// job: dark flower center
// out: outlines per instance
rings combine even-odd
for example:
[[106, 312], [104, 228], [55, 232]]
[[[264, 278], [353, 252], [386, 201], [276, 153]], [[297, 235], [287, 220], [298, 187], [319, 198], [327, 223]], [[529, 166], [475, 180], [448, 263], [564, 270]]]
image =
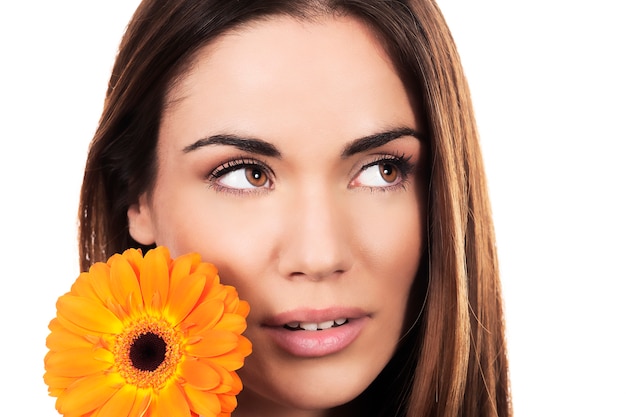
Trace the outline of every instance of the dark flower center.
[[129, 351], [130, 360], [135, 368], [142, 371], [154, 371], [164, 362], [166, 354], [167, 345], [163, 338], [157, 334], [150, 332], [142, 334], [135, 339], [132, 344]]

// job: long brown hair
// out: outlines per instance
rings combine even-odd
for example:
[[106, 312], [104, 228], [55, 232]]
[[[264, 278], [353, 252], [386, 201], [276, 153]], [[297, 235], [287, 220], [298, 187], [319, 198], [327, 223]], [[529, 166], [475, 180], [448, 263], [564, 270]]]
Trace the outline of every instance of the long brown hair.
[[131, 20], [122, 41], [109, 84], [102, 116], [88, 155], [79, 208], [79, 251], [82, 270], [130, 247], [141, 247], [128, 233], [127, 209], [141, 193], [150, 189], [156, 174], [156, 144], [165, 95], [199, 49], [228, 30], [250, 21], [280, 14], [305, 19], [331, 13], [348, 14], [364, 21], [377, 33], [421, 110], [428, 129], [430, 176], [428, 219], [428, 252], [421, 267], [412, 298], [419, 315], [389, 365], [359, 400], [376, 408], [379, 415], [457, 417], [506, 417], [512, 415], [510, 400], [502, 304], [494, 234], [482, 160], [469, 91], [451, 34], [434, 0], [242, 0], [236, 1], [214, 0], [144, 0]]

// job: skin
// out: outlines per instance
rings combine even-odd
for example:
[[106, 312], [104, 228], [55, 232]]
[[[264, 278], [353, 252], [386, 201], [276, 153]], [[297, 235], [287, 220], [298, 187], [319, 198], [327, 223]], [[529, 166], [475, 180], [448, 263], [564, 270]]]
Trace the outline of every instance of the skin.
[[[167, 245], [173, 257], [193, 250], [218, 267], [223, 282], [234, 285], [251, 306], [246, 335], [253, 342], [253, 352], [240, 372], [244, 385], [234, 416], [331, 416], [331, 409], [351, 401], [371, 383], [389, 360], [404, 329], [408, 294], [417, 270], [424, 243], [425, 190], [420, 170], [424, 163], [425, 146], [419, 138], [422, 126], [396, 69], [370, 30], [354, 19], [332, 17], [304, 23], [287, 17], [277, 17], [230, 31], [202, 49], [188, 72], [172, 87], [162, 120], [157, 148], [158, 168], [155, 186], [127, 211], [131, 235], [140, 243]], [[359, 331], [353, 341], [330, 353], [303, 350], [296, 353], [282, 347], [273, 333], [294, 335], [281, 327], [284, 321], [319, 321], [334, 315], [353, 315]], [[368, 146], [360, 139], [406, 129]]]

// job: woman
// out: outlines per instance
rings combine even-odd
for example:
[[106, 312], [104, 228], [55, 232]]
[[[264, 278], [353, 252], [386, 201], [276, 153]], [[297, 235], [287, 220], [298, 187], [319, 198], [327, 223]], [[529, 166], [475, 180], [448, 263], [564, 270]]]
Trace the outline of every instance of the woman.
[[246, 334], [255, 348], [241, 372], [244, 387], [235, 416], [284, 416], [377, 415], [386, 416], [509, 416], [510, 410], [501, 300], [493, 228], [469, 94], [452, 38], [434, 1], [201, 1], [166, 1], [143, 1], [130, 23], [113, 69], [103, 114], [88, 156], [80, 204], [80, 248], [82, 269], [130, 247], [168, 246], [174, 256], [194, 250], [218, 267], [223, 282], [234, 285], [251, 306]]

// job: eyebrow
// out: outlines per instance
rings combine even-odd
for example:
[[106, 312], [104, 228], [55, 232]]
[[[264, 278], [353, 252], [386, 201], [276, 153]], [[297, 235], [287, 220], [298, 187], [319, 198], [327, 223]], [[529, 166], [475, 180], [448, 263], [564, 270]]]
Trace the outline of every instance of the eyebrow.
[[242, 137], [234, 135], [223, 134], [219, 134], [200, 139], [182, 149], [184, 153], [188, 153], [203, 147], [213, 145], [223, 145], [232, 146], [241, 150], [266, 156], [280, 158], [281, 154], [275, 146], [265, 141], [259, 139]]
[[[204, 147], [214, 145], [221, 145], [232, 146], [240, 150], [270, 157], [281, 158], [281, 152], [272, 144], [260, 139], [244, 137], [228, 134], [219, 134], [203, 138], [183, 148], [183, 153], [189, 153]], [[391, 130], [377, 133], [356, 139], [345, 146], [341, 154], [341, 158], [345, 159], [353, 155], [374, 149], [394, 140], [406, 136], [411, 136], [422, 141], [422, 136], [416, 130], [409, 128], [399, 128]]]
[[382, 132], [360, 138], [353, 141], [346, 145], [341, 153], [341, 157], [344, 159], [356, 154], [364, 152], [384, 145], [387, 143], [399, 138], [406, 136], [411, 136], [419, 140], [423, 140], [422, 135], [413, 129], [404, 127], [396, 129]]

